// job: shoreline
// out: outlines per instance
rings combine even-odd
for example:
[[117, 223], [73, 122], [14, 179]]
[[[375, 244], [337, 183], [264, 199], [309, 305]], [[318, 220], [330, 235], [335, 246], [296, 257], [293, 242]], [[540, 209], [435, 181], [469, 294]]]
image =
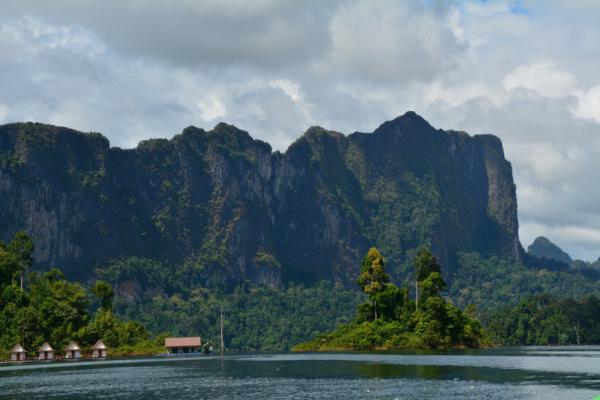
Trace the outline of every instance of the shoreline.
[[297, 349], [293, 348], [289, 351], [292, 353], [343, 353], [347, 352], [354, 353], [374, 353], [372, 354], [391, 353], [405, 351], [418, 351], [429, 352], [427, 351], [436, 352], [442, 351], [465, 350], [481, 350], [502, 348], [504, 347], [509, 348], [513, 346], [490, 345], [490, 346], [471, 347], [461, 346], [437, 348], [415, 347], [406, 347], [384, 348], [365, 349], [343, 348], [339, 347], [311, 349]]
[[112, 356], [101, 358], [60, 359], [50, 360], [42, 360], [32, 359], [21, 361], [0, 361], [0, 366], [39, 366], [48, 365], [46, 366], [57, 365], [66, 366], [70, 365], [74, 366], [80, 364], [90, 365], [96, 363], [100, 364], [108, 362], [131, 361], [140, 360], [138, 361], [174, 360], [172, 361], [190, 359], [211, 358], [218, 357], [212, 354], [208, 355], [203, 353], [197, 353], [179, 354], [175, 355], [164, 353], [153, 353], [151, 354], [135, 354], [120, 356]]

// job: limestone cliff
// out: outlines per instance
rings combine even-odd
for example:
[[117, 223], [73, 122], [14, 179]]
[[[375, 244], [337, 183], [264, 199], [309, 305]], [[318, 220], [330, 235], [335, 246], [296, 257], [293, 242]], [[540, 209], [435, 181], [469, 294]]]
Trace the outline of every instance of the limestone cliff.
[[420, 244], [430, 244], [443, 263], [446, 272], [453, 268], [457, 251], [475, 251], [519, 258], [519, 248], [516, 196], [510, 163], [505, 160], [501, 141], [492, 135], [470, 136], [464, 132], [436, 130], [412, 111], [368, 133], [341, 134], [313, 126], [283, 153], [273, 152], [268, 144], [251, 138], [248, 133], [223, 123], [208, 132], [191, 126], [170, 140], [158, 139], [143, 141], [134, 149], [110, 148], [108, 140], [98, 133], [85, 134], [65, 128], [32, 123], [0, 125], [0, 239], [7, 240], [18, 230], [27, 230], [36, 242], [35, 258], [37, 269], [59, 266], [70, 276], [82, 279], [92, 276], [95, 267], [117, 257], [133, 255], [165, 260], [173, 264], [190, 262], [203, 272], [205, 284], [228, 284], [247, 280], [275, 285], [288, 281], [312, 282], [322, 278], [346, 284], [354, 283], [360, 258], [369, 246], [376, 245], [387, 257], [387, 264], [397, 280], [409, 277], [407, 258]]

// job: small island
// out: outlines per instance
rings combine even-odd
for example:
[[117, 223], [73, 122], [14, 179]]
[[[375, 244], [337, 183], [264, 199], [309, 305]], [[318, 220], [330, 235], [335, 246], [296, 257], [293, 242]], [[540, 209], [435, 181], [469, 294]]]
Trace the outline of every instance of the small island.
[[371, 248], [361, 263], [360, 272], [357, 282], [361, 289], [368, 296], [368, 301], [358, 306], [356, 315], [352, 322], [339, 326], [334, 332], [318, 335], [312, 340], [295, 346], [292, 351], [376, 351], [380, 350], [413, 349], [477, 348], [490, 346], [490, 340], [477, 319], [469, 312], [464, 312], [439, 295], [446, 287], [439, 264], [428, 248], [420, 248], [413, 261], [415, 268], [415, 299], [410, 299], [408, 288], [400, 288], [390, 282], [390, 277], [385, 271], [383, 257], [376, 248]]

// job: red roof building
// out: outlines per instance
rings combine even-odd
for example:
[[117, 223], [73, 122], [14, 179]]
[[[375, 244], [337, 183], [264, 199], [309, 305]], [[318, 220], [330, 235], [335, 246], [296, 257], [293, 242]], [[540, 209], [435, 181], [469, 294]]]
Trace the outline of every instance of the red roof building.
[[165, 346], [167, 349], [168, 354], [181, 354], [196, 353], [200, 353], [201, 343], [201, 337], [182, 337], [178, 338], [165, 338]]

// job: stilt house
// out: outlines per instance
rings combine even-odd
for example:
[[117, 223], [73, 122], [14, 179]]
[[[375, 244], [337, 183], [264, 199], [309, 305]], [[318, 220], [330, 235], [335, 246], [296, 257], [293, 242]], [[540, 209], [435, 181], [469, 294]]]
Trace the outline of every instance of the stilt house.
[[108, 349], [106, 345], [101, 341], [103, 340], [98, 340], [94, 345], [92, 348], [92, 357], [95, 358], [106, 358], [108, 354]]
[[11, 353], [11, 361], [25, 361], [26, 357], [26, 352], [24, 348], [21, 344], [17, 344], [12, 348]]
[[73, 342], [71, 342], [65, 349], [65, 358], [68, 359], [77, 359], [81, 358], [81, 350], [77, 343]]
[[45, 342], [38, 350], [38, 359], [41, 360], [53, 360], [54, 358], [54, 349], [50, 346], [48, 342]]
[[201, 337], [180, 337], [178, 338], [165, 338], [165, 346], [167, 350], [168, 354], [179, 354], [200, 353], [201, 345]]

